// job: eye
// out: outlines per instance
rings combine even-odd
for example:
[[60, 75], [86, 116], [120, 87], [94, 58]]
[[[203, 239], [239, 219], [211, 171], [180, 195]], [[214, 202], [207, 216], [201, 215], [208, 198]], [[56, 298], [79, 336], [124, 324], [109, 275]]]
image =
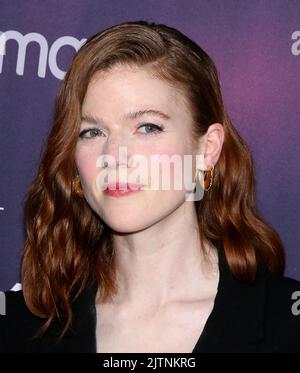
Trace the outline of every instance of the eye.
[[153, 134], [157, 134], [163, 131], [163, 128], [161, 126], [154, 124], [150, 123], [146, 123], [138, 127], [138, 129], [142, 128], [146, 129], [144, 130], [146, 131], [141, 133], [146, 134], [152, 135]]
[[[82, 138], [92, 138], [96, 137], [100, 135], [100, 136], [104, 136], [104, 133], [98, 128], [91, 128], [83, 130], [79, 133], [79, 137]], [[86, 134], [89, 134], [89, 136], [86, 136]]]

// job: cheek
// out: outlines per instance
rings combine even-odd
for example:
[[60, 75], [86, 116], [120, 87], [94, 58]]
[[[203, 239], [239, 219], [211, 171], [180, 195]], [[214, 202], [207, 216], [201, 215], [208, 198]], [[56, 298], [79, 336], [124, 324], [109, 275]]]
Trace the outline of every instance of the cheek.
[[[187, 149], [182, 140], [180, 143], [177, 139], [171, 142], [156, 144], [152, 144], [148, 147], [144, 147], [143, 151], [143, 155], [147, 157], [149, 168], [148, 170], [149, 174], [149, 184], [155, 189], [157, 188], [167, 190], [173, 190], [175, 181], [181, 190], [183, 186], [184, 180], [183, 181], [184, 173], [184, 155], [189, 153], [189, 149]], [[150, 160], [154, 155], [155, 157]]]
[[153, 143], [148, 145], [145, 145], [142, 150], [141, 153], [148, 157], [150, 159], [151, 155], [166, 155], [170, 157], [177, 154], [178, 155], [183, 157], [184, 153], [188, 154], [188, 149], [185, 149], [185, 147], [183, 141], [179, 141], [178, 139], [175, 140], [166, 142], [157, 143], [157, 144]]
[[90, 149], [82, 147], [80, 149], [79, 146], [76, 150], [75, 155], [75, 162], [82, 181], [84, 183], [90, 180], [94, 177], [97, 172], [96, 161], [97, 163], [97, 154], [96, 154]]

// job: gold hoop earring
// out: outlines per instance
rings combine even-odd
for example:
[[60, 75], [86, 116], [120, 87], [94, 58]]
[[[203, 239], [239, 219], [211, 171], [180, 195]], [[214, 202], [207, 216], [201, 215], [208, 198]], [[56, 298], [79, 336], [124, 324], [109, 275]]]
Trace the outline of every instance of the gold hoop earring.
[[76, 175], [74, 179], [73, 180], [72, 185], [72, 189], [75, 194], [81, 198], [85, 198], [84, 193], [81, 187], [80, 179], [79, 175]]
[[[201, 186], [202, 187], [204, 191], [209, 191], [212, 186], [213, 182], [214, 170], [214, 165], [212, 164], [213, 165], [209, 165], [207, 170], [205, 171], [203, 171], [199, 169], [197, 170], [198, 172], [197, 177]], [[201, 181], [199, 177], [199, 172], [201, 172], [202, 176]]]

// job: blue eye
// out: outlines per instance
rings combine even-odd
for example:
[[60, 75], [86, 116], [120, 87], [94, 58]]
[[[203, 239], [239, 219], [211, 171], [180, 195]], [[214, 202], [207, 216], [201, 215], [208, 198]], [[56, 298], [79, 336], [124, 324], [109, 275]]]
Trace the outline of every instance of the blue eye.
[[[142, 133], [145, 134], [153, 135], [151, 134], [157, 134], [163, 131], [162, 127], [159, 126], [151, 123], [147, 123], [138, 127], [138, 129], [143, 128], [145, 128], [146, 132]], [[150, 131], [149, 133], [148, 131], [149, 129]]]
[[[96, 128], [89, 128], [91, 129], [86, 129], [80, 132], [79, 137], [82, 138], [93, 138], [99, 136], [97, 135], [104, 136], [103, 132], [100, 129]], [[86, 133], [90, 133], [90, 136], [85, 136], [85, 134], [88, 134]]]

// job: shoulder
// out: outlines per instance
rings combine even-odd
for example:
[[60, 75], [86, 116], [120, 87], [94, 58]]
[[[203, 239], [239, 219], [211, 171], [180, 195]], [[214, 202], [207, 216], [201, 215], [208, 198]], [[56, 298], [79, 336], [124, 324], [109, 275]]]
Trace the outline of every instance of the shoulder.
[[[3, 352], [12, 350], [15, 351], [23, 351], [27, 341], [28, 340], [35, 335], [38, 330], [43, 324], [44, 320], [32, 314], [26, 305], [23, 295], [23, 290], [17, 291], [8, 291], [4, 293], [5, 299], [5, 314], [0, 316], [0, 351]], [[34, 343], [30, 345], [34, 347]]]
[[[250, 284], [239, 281], [233, 275], [225, 259], [221, 258], [224, 261], [220, 264], [222, 292], [222, 300], [232, 305], [239, 306], [249, 309], [249, 317], [254, 314], [264, 316], [266, 320], [270, 320], [274, 322], [280, 318], [281, 324], [288, 323], [292, 323], [296, 327], [300, 328], [300, 281], [274, 273], [263, 267], [258, 267], [257, 273], [254, 283]], [[232, 296], [228, 297], [229, 292]], [[298, 329], [299, 334], [300, 336], [300, 330]]]
[[221, 273], [221, 279], [219, 287], [219, 294], [216, 299], [216, 306], [214, 332], [218, 335], [219, 341], [237, 351], [270, 352], [300, 352], [300, 282], [290, 278], [278, 275], [264, 268], [259, 268], [255, 281], [251, 284], [245, 283], [240, 281], [235, 278], [226, 264], [220, 265]]
[[273, 310], [272, 314], [280, 313], [281, 315], [285, 314], [287, 319], [296, 320], [300, 322], [300, 317], [294, 317], [300, 315], [300, 307], [299, 303], [300, 295], [300, 282], [296, 280], [291, 278], [278, 275], [266, 270], [262, 276], [265, 282], [266, 290], [266, 304], [269, 310]]
[[22, 290], [5, 292], [6, 308], [5, 316], [0, 316], [0, 352], [95, 352], [95, 326], [96, 320], [94, 303], [96, 291], [95, 287], [88, 287], [77, 300], [72, 303], [73, 319], [72, 327], [66, 333], [62, 339], [58, 339], [62, 329], [62, 325], [57, 321], [52, 323], [45, 333], [41, 337], [37, 337], [37, 333], [47, 320], [39, 317], [33, 314], [26, 305]]
[[266, 278], [267, 286], [270, 296], [276, 297], [274, 298], [276, 299], [270, 298], [272, 300], [276, 300], [277, 298], [282, 296], [286, 298], [290, 298], [292, 297], [294, 292], [296, 292], [300, 291], [300, 281], [299, 281], [295, 279], [283, 276], [273, 273], [269, 271], [264, 271], [264, 275], [262, 275]]
[[266, 314], [266, 325], [269, 331], [270, 336], [279, 340], [284, 335], [286, 340], [281, 342], [294, 347], [297, 342], [298, 344], [298, 352], [300, 352], [300, 282], [291, 278], [279, 276], [268, 271], [265, 275], [266, 287], [266, 308], [265, 306]]
[[259, 273], [256, 287], [260, 290], [257, 292], [262, 294], [260, 300], [256, 306], [261, 309], [262, 330], [264, 335], [261, 349], [272, 352], [300, 352], [300, 282], [291, 278], [278, 275], [266, 270]]

